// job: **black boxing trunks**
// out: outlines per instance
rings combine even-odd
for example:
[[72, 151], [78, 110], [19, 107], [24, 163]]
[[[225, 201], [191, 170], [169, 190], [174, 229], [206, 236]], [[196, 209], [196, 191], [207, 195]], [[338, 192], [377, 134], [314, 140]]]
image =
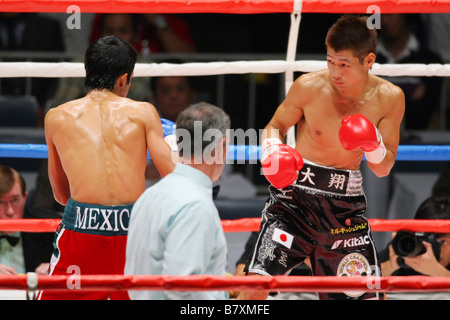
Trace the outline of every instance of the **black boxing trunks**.
[[[360, 171], [342, 170], [322, 166], [306, 161], [295, 183], [283, 189], [277, 189], [273, 186], [269, 186], [270, 196], [262, 213], [261, 230], [250, 261], [247, 266], [248, 272], [264, 275], [288, 275], [291, 270], [310, 257], [313, 276], [380, 276], [381, 272], [376, 250], [368, 221], [363, 215], [366, 209], [366, 199], [362, 186], [362, 176]], [[341, 293], [319, 293], [319, 299], [384, 299], [383, 294], [375, 291], [354, 290]]]

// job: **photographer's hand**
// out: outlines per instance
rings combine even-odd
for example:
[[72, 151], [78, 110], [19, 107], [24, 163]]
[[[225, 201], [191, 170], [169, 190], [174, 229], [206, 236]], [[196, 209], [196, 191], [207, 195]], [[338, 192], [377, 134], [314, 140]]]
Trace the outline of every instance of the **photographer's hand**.
[[435, 276], [450, 276], [450, 272], [437, 261], [433, 252], [432, 247], [430, 243], [424, 241], [423, 243], [427, 251], [424, 254], [413, 257], [405, 257], [404, 259], [405, 263], [418, 272], [424, 275]]
[[389, 245], [389, 260], [385, 260], [387, 261], [381, 263], [381, 268], [383, 277], [384, 276], [389, 276], [396, 271], [399, 267], [397, 260], [398, 257], [395, 253], [392, 247], [392, 245]]

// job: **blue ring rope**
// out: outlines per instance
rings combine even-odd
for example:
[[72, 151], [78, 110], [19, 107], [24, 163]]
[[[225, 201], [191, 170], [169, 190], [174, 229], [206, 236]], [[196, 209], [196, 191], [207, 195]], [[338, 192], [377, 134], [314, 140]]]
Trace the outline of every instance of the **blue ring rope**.
[[[450, 145], [400, 145], [398, 149], [397, 160], [402, 161], [446, 161], [450, 160]], [[48, 152], [47, 145], [43, 144], [0, 144], [0, 157], [13, 158], [32, 158], [43, 159], [48, 157]], [[261, 146], [251, 145], [230, 145], [227, 160], [242, 161], [255, 161], [259, 160], [261, 150]]]

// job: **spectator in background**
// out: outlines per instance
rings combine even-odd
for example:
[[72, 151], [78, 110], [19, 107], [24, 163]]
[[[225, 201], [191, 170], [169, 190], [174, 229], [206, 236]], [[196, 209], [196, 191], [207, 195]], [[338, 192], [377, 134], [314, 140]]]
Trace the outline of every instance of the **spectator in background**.
[[[48, 270], [50, 259], [53, 249], [53, 232], [38, 233], [28, 232], [0, 232], [0, 274], [22, 274], [28, 272], [35, 272], [42, 275], [46, 274]], [[14, 169], [10, 167], [0, 165], [0, 219], [45, 218], [58, 218], [55, 216], [41, 216], [27, 209], [26, 204], [28, 193], [24, 178]]]
[[152, 97], [151, 101], [157, 109], [161, 117], [169, 120], [175, 122], [178, 114], [196, 101], [196, 90], [194, 89], [190, 78], [185, 76], [162, 76], [160, 77], [152, 77], [151, 82]]
[[[434, 13], [424, 15], [426, 22], [427, 37], [428, 47], [442, 58], [443, 63], [450, 64], [450, 13]], [[445, 93], [446, 123], [446, 129], [450, 129], [450, 78], [448, 77], [443, 80], [447, 83], [444, 87]], [[443, 117], [442, 113], [439, 117]]]
[[[37, 13], [10, 13], [4, 12], [0, 14], [0, 50], [13, 52], [17, 51], [40, 52], [64, 52], [64, 41], [59, 23], [55, 20], [41, 15]], [[57, 87], [58, 79], [46, 78], [35, 78], [31, 79], [21, 78], [5, 78], [0, 81], [2, 95], [24, 95], [29, 94], [33, 96], [37, 99], [39, 106], [38, 126], [42, 126], [44, 117], [46, 104], [53, 94]], [[56, 61], [53, 59], [36, 58], [31, 60], [43, 62]], [[14, 58], [2, 59], [9, 62], [21, 60], [23, 62], [24, 57]], [[31, 82], [31, 88], [28, 87]]]
[[[175, 123], [179, 113], [186, 109], [190, 105], [194, 103], [196, 98], [196, 93], [189, 78], [185, 76], [164, 76], [160, 77], [153, 77], [151, 80], [151, 85], [152, 97], [151, 102], [157, 110], [161, 118], [169, 120]], [[151, 160], [149, 159], [146, 170], [146, 184], [149, 186], [160, 180], [161, 176]]]
[[435, 13], [431, 14], [427, 14], [426, 21], [427, 36], [428, 46], [432, 51], [437, 53], [442, 59], [446, 63], [450, 63], [450, 36], [449, 32], [450, 28], [450, 13]]
[[[441, 276], [450, 277], [450, 233], [436, 233], [435, 236], [440, 242], [440, 256], [436, 257], [433, 252], [431, 243], [423, 242], [426, 252], [413, 257], [400, 257], [396, 255], [391, 244], [384, 250], [380, 253], [381, 267], [383, 276], [396, 275], [418, 275]], [[419, 207], [415, 215], [414, 219], [450, 219], [450, 197], [430, 197], [423, 202]]]
[[[159, 112], [160, 117], [175, 122], [180, 113], [196, 101], [197, 92], [193, 85], [190, 77], [182, 76], [163, 76], [159, 77], [153, 77], [151, 80], [152, 97], [151, 102]], [[232, 165], [226, 165], [220, 178], [215, 184], [215, 188], [220, 185], [220, 191], [217, 196], [220, 198], [252, 198], [257, 194], [256, 187], [241, 174], [233, 171]], [[160, 175], [150, 159], [146, 169], [146, 184], [149, 186], [160, 180]], [[174, 63], [172, 60], [167, 62]]]
[[444, 167], [439, 176], [432, 189], [432, 196], [437, 197], [450, 197], [450, 162], [446, 162]]
[[[190, 53], [195, 51], [195, 47], [193, 39], [191, 35], [189, 26], [180, 17], [173, 15], [143, 14], [136, 17], [140, 20], [140, 27], [135, 45], [136, 50], [141, 54], [168, 53]], [[98, 14], [95, 18], [93, 24], [94, 27], [91, 36], [91, 42], [99, 38], [99, 27], [104, 14]]]
[[[404, 14], [381, 14], [381, 27], [379, 31], [379, 43], [377, 49], [377, 62], [382, 63], [422, 63], [426, 64], [433, 63], [443, 63], [438, 55], [428, 50], [426, 46], [422, 44], [417, 36], [411, 31], [411, 27], [408, 20], [412, 16]], [[421, 130], [428, 129], [430, 125], [430, 121], [434, 112], [439, 109], [442, 87], [442, 79], [439, 77], [389, 77], [389, 81], [401, 87], [405, 95], [405, 106], [404, 129], [409, 130]]]
[[166, 52], [189, 53], [195, 52], [195, 45], [191, 35], [189, 26], [179, 17], [175, 15], [143, 14], [143, 22], [144, 20], [142, 38], [142, 50], [147, 50], [151, 53]]

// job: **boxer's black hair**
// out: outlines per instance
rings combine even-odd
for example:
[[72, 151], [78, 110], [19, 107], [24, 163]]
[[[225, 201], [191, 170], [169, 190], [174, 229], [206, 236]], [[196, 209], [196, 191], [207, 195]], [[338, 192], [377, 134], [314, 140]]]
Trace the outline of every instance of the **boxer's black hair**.
[[85, 86], [88, 91], [98, 89], [104, 89], [113, 90], [117, 79], [124, 74], [128, 74], [127, 79], [129, 84], [137, 59], [137, 54], [136, 50], [123, 40], [115, 36], [106, 36], [92, 43], [86, 51], [84, 64], [86, 73]]
[[377, 33], [376, 29], [367, 27], [367, 17], [357, 15], [347, 14], [338, 19], [329, 30], [327, 34], [325, 43], [327, 47], [329, 47], [337, 51], [348, 50], [352, 51], [354, 56], [358, 58], [361, 63], [370, 52], [376, 54], [377, 42]]

